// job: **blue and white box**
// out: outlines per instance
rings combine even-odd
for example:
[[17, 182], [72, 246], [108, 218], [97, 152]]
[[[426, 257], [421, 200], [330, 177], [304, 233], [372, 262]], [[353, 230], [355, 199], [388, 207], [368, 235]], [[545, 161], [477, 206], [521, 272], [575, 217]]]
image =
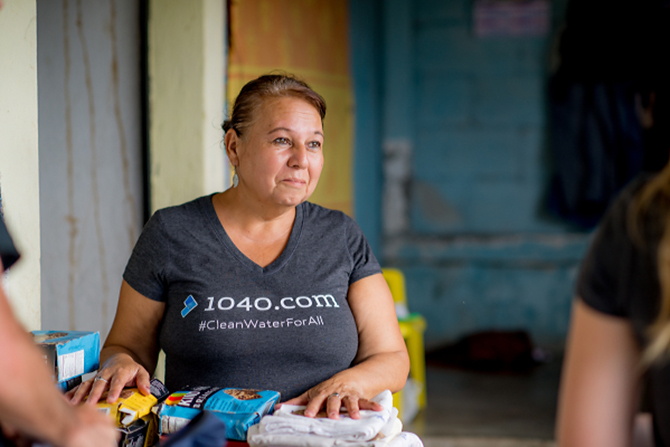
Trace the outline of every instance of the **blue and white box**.
[[62, 331], [49, 330], [45, 331], [32, 331], [34, 341], [43, 349], [47, 365], [51, 368], [55, 381], [61, 390], [66, 391], [81, 383], [82, 375], [95, 371], [99, 368], [100, 352], [100, 337], [99, 332], [81, 331]]

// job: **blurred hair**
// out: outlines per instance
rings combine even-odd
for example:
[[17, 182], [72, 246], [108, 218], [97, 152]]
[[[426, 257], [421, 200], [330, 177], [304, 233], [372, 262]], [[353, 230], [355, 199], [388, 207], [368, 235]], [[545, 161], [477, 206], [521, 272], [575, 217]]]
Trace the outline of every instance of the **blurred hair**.
[[266, 74], [248, 82], [241, 90], [235, 101], [230, 118], [224, 121], [222, 125], [224, 132], [233, 129], [238, 136], [242, 136], [247, 127], [252, 124], [255, 114], [264, 101], [274, 98], [287, 97], [294, 97], [304, 100], [313, 106], [319, 113], [323, 122], [326, 114], [326, 103], [322, 96], [317, 93], [304, 81], [290, 74]]
[[[670, 162], [647, 183], [636, 197], [629, 211], [629, 222], [633, 237], [639, 242], [659, 240], [656, 255], [658, 276], [660, 288], [660, 299], [659, 310], [655, 320], [648, 329], [649, 342], [643, 354], [643, 366], [647, 366], [663, 358], [670, 358]], [[659, 130], [660, 134], [659, 149], [670, 152], [670, 140], [668, 130], [670, 126], [670, 90], [667, 85], [662, 85], [654, 89], [652, 94], [653, 120], [653, 127]]]

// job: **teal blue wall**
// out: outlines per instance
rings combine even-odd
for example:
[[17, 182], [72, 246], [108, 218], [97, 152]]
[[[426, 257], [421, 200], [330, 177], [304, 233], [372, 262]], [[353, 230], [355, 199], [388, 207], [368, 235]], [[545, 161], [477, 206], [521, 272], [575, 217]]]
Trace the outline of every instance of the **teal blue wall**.
[[349, 12], [350, 22], [350, 43], [351, 65], [355, 99], [354, 146], [354, 211], [357, 221], [363, 230], [376, 253], [381, 253], [382, 224], [381, 219], [381, 200], [383, 177], [382, 169], [381, 134], [381, 69], [382, 25], [379, 10], [383, 0], [350, 0]]
[[[472, 28], [472, 4], [470, 0], [358, 0], [350, 2], [352, 62], [356, 101], [355, 184], [355, 215], [383, 263], [404, 269], [412, 310], [423, 313], [428, 321], [427, 344], [435, 346], [474, 331], [490, 329], [527, 329], [539, 344], [558, 346], [564, 341], [575, 275], [590, 235], [576, 232], [546, 215], [542, 202], [550, 171], [546, 161], [545, 85], [548, 74], [553, 32], [542, 36], [477, 38]], [[384, 230], [385, 189], [393, 182], [385, 174], [385, 146], [408, 145], [412, 150], [406, 166], [408, 176], [399, 189], [407, 205], [400, 221], [406, 221], [400, 230]], [[554, 1], [552, 19], [555, 28], [560, 22], [564, 1]]]

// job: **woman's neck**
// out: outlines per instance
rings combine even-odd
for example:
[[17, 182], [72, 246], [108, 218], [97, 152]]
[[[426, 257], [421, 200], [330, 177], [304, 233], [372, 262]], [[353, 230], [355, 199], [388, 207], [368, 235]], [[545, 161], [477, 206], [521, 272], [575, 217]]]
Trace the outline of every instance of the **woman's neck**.
[[235, 190], [228, 190], [214, 196], [212, 200], [217, 215], [226, 232], [249, 242], [261, 244], [272, 244], [281, 239], [288, 240], [295, 219], [296, 211], [295, 207], [269, 207], [251, 202], [244, 202]]

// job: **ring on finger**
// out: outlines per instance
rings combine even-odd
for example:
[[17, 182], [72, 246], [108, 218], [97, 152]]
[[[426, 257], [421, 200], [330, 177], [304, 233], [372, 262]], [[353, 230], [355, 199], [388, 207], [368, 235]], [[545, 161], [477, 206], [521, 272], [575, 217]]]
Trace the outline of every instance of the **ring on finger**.
[[329, 398], [332, 397], [339, 397], [340, 395], [339, 393], [335, 392], [336, 393], [332, 393], [329, 397]]
[[108, 380], [103, 378], [104, 377], [96, 376], [94, 380], [94, 382], [101, 381], [106, 382], [104, 383], [109, 383], [109, 381]]

